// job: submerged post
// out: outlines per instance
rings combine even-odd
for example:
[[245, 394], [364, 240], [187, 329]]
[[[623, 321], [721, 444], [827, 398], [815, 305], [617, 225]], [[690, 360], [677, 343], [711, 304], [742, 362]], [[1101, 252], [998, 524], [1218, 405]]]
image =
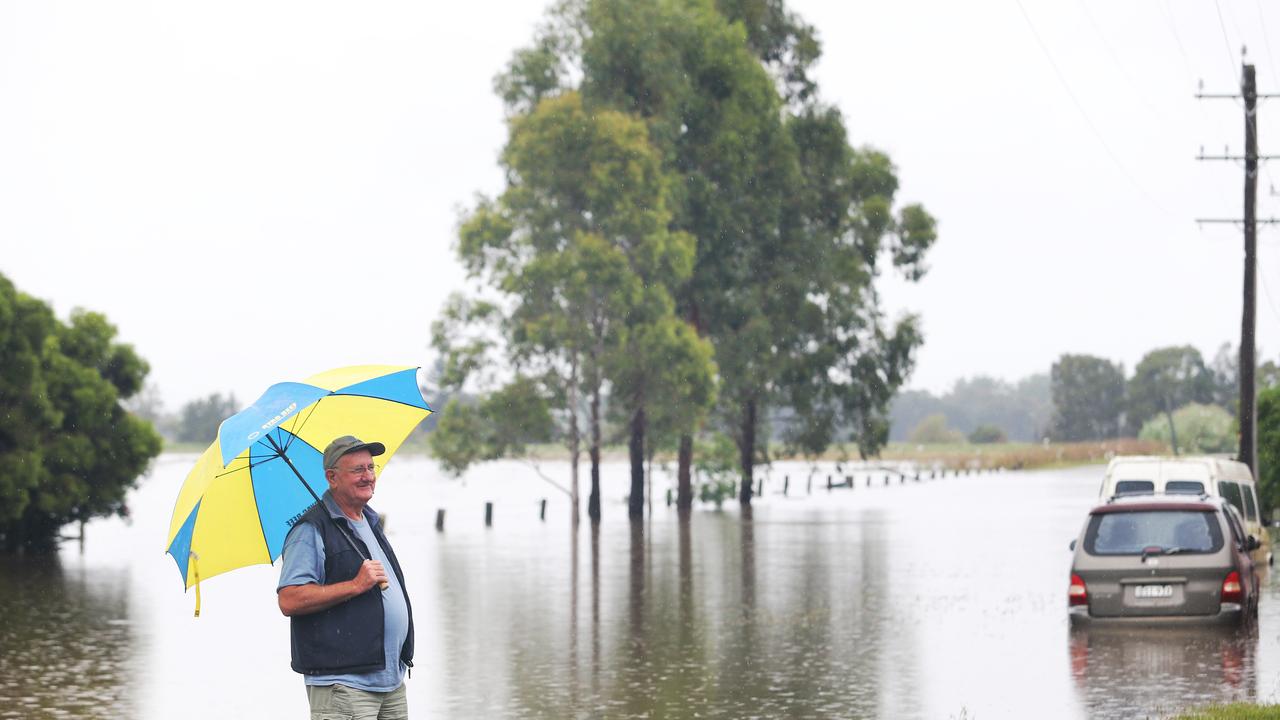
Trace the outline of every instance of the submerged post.
[[441, 507], [437, 512], [435, 524], [437, 531], [444, 531], [445, 514], [445, 510]]
[[488, 527], [492, 525], [493, 506], [493, 502], [485, 502], [485, 526]]
[[547, 501], [544, 497], [540, 502], [540, 520], [545, 522], [545, 518]]

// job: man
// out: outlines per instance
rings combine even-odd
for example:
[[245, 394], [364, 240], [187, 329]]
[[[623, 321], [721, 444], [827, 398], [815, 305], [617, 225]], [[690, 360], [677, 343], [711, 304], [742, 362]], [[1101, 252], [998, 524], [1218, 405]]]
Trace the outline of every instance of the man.
[[320, 502], [303, 514], [286, 539], [277, 600], [282, 613], [291, 618], [292, 669], [303, 674], [312, 718], [345, 717], [360, 719], [404, 720], [408, 717], [404, 675], [412, 663], [414, 641], [411, 609], [399, 563], [380, 526], [377, 514], [367, 505], [375, 490], [377, 468], [372, 459], [386, 451], [381, 442], [364, 442], [350, 435], [337, 438], [323, 452], [324, 472], [329, 485]]

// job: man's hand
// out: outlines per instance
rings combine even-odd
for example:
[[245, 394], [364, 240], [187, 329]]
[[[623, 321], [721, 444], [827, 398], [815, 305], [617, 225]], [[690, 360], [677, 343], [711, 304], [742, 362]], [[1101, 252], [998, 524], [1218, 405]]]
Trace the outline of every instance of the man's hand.
[[352, 581], [355, 585], [359, 594], [367, 591], [376, 585], [382, 586], [389, 581], [383, 564], [377, 560], [367, 559], [362, 564], [360, 570]]
[[356, 576], [350, 580], [326, 585], [312, 583], [304, 585], [287, 586], [280, 589], [278, 593], [278, 603], [282, 614], [287, 616], [304, 615], [328, 609], [366, 592], [376, 586], [385, 586], [388, 582], [386, 570], [381, 562], [374, 560], [365, 560]]

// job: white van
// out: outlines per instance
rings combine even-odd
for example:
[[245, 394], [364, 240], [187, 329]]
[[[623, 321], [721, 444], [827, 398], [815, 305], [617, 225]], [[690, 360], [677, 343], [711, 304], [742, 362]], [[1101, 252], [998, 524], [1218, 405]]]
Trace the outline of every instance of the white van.
[[1261, 518], [1255, 481], [1247, 465], [1235, 460], [1212, 456], [1184, 456], [1170, 457], [1148, 456], [1120, 456], [1112, 459], [1107, 467], [1100, 493], [1100, 500], [1105, 501], [1113, 497], [1129, 494], [1187, 494], [1217, 496], [1226, 499], [1238, 510], [1246, 525], [1246, 532], [1259, 540], [1263, 544], [1255, 554], [1255, 561], [1269, 565], [1272, 560], [1270, 539]]

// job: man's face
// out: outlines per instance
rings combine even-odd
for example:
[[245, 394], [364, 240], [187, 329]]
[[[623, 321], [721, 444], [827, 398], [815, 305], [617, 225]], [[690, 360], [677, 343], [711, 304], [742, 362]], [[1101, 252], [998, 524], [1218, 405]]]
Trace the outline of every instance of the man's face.
[[358, 450], [342, 456], [338, 461], [336, 467], [327, 470], [326, 474], [332, 494], [340, 503], [362, 507], [373, 497], [376, 483], [376, 476], [372, 468], [374, 464], [369, 450]]

